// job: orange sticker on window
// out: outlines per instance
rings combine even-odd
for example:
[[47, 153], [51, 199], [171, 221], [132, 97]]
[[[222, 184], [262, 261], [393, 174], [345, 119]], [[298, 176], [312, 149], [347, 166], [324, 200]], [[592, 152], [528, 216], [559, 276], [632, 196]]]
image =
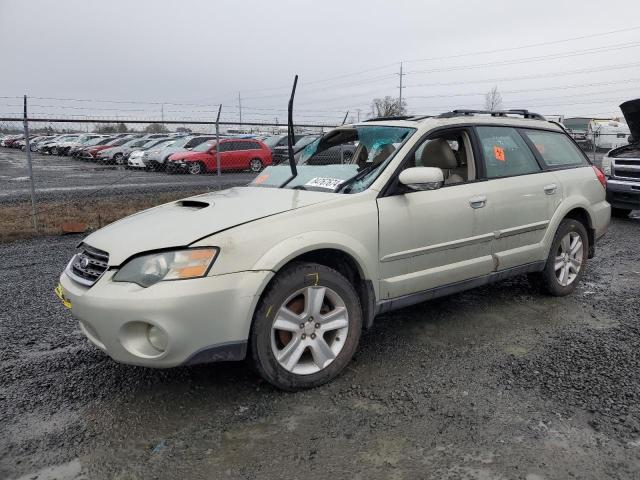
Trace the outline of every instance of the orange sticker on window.
[[505, 153], [503, 148], [494, 145], [493, 150], [494, 148], [494, 156], [496, 160], [505, 162]]
[[266, 181], [269, 177], [269, 175], [262, 175], [258, 177], [252, 182], [255, 184], [260, 184]]

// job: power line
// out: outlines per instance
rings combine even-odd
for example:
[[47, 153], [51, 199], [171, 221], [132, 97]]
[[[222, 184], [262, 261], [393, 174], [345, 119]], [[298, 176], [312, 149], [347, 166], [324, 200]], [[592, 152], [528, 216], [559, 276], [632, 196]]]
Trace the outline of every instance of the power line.
[[[501, 90], [500, 94], [523, 93], [553, 90], [569, 89], [594, 86], [617, 85], [623, 83], [631, 83], [640, 81], [640, 78], [634, 78], [613, 82], [601, 82], [566, 85], [559, 85], [550, 87], [514, 90]], [[475, 92], [473, 93], [447, 94], [439, 94], [422, 96], [418, 95], [412, 96], [408, 96], [407, 98], [417, 99], [438, 98], [445, 98], [469, 96], [476, 96], [485, 95], [487, 92]]]
[[[423, 83], [411, 85], [406, 85], [405, 88], [428, 87], [439, 86], [462, 85], [485, 83], [491, 83], [507, 81], [516, 81], [543, 78], [547, 78], [551, 75], [548, 73], [520, 76], [497, 77], [479, 80], [444, 82], [439, 82]], [[593, 67], [582, 69], [571, 70], [562, 72], [553, 72], [553, 77], [580, 74], [632, 68], [640, 65], [640, 61], [634, 63], [630, 63]]]
[[599, 53], [629, 48], [634, 48], [640, 46], [640, 42], [630, 42], [626, 43], [602, 47], [598, 47], [559, 54], [554, 54], [510, 60], [471, 65], [462, 65], [407, 72], [406, 75], [417, 75], [421, 74], [464, 70], [471, 69], [495, 66], [500, 66], [526, 63], [558, 59], [586, 55], [594, 53]]
[[468, 56], [472, 56], [511, 51], [549, 45], [562, 43], [589, 38], [592, 38], [626, 32], [640, 29], [640, 26], [626, 28], [610, 31], [591, 34], [557, 40], [529, 44], [513, 47], [509, 47], [491, 50], [480, 51], [444, 56], [409, 60], [405, 60], [405, 63], [412, 63], [428, 61], [432, 61], [463, 57]]

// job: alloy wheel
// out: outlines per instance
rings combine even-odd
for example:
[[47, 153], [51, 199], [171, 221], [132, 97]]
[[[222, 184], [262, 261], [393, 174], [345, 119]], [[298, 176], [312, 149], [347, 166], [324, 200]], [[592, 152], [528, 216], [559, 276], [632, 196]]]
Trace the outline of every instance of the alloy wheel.
[[349, 319], [345, 301], [332, 289], [320, 286], [309, 286], [299, 289], [287, 298], [277, 310], [271, 330], [271, 344], [272, 352], [280, 366], [293, 374], [308, 375], [321, 371], [334, 361], [344, 346], [349, 330]]
[[193, 162], [189, 165], [188, 169], [190, 174], [200, 174], [202, 170], [201, 164], [197, 162]]
[[576, 232], [568, 232], [562, 239], [558, 247], [555, 258], [554, 269], [558, 282], [563, 286], [568, 286], [576, 279], [582, 267], [583, 257], [583, 244], [581, 236]]
[[262, 167], [262, 162], [258, 159], [252, 159], [250, 162], [250, 170], [253, 172], [257, 172], [261, 171]]

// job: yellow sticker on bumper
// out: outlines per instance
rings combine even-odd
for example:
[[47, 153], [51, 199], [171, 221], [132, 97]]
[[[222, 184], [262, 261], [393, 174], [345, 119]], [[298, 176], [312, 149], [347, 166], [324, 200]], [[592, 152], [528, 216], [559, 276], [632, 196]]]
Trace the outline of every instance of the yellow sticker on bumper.
[[62, 285], [60, 283], [56, 286], [55, 291], [56, 295], [59, 297], [65, 307], [70, 309], [72, 308], [72, 304], [70, 300], [65, 297]]

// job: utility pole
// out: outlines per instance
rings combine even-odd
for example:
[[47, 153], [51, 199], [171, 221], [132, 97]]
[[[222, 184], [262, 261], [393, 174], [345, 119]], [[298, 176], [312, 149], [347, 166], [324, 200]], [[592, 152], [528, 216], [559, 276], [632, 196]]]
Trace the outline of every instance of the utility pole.
[[161, 104], [161, 121], [164, 125], [164, 104]]
[[361, 109], [357, 109], [357, 122], [360, 122], [360, 115]]
[[403, 64], [404, 63], [400, 62], [399, 84], [399, 107], [401, 111], [402, 109], [402, 105], [403, 85]]
[[239, 91], [238, 94], [238, 101], [239, 117], [239, 121], [241, 125], [242, 123], [242, 112], [241, 95]]

